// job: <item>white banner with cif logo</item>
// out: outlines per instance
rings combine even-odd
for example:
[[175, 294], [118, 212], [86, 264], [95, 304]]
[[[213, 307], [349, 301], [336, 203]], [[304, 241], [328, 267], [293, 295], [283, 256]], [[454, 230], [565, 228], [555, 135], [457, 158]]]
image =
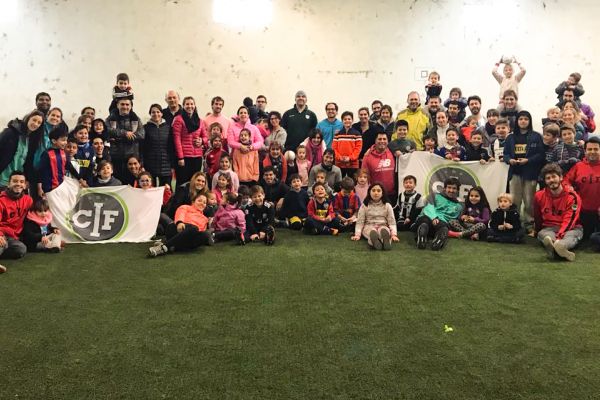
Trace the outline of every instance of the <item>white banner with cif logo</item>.
[[149, 240], [155, 233], [160, 214], [164, 188], [154, 188], [146, 190], [123, 186], [92, 188], [81, 188], [77, 180], [66, 177], [61, 185], [46, 195], [54, 218], [52, 224], [60, 229], [64, 239], [68, 243], [144, 242]]
[[459, 200], [463, 201], [471, 188], [475, 186], [481, 186], [484, 191], [492, 209], [495, 209], [497, 196], [506, 191], [508, 172], [509, 166], [502, 162], [497, 161], [482, 165], [478, 161], [460, 162], [450, 161], [428, 152], [418, 151], [399, 157], [397, 161], [400, 186], [401, 191], [403, 178], [407, 175], [414, 175], [417, 180], [416, 190], [428, 199], [433, 197], [436, 193], [442, 192], [444, 180], [450, 177], [457, 177], [461, 183]]

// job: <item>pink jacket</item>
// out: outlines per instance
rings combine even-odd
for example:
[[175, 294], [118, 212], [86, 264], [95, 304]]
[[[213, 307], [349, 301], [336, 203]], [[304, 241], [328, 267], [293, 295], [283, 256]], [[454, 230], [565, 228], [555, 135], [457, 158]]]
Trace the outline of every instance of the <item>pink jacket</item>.
[[[208, 145], [208, 136], [204, 124], [200, 120], [200, 127], [192, 133], [188, 132], [182, 116], [178, 115], [174, 119], [172, 124], [173, 136], [176, 158], [180, 160], [184, 158], [195, 158], [202, 157], [203, 153], [203, 148]], [[201, 137], [203, 146], [199, 147], [194, 146], [194, 140]]]
[[246, 124], [247, 125], [243, 126], [238, 122], [234, 122], [230, 124], [228, 133], [227, 142], [230, 149], [239, 149], [241, 146], [239, 138], [240, 131], [244, 128], [248, 129], [251, 133], [251, 140], [253, 149], [259, 150], [263, 147], [264, 140], [258, 128], [250, 123], [248, 120]]
[[213, 227], [216, 232], [221, 231], [238, 228], [244, 233], [246, 228], [245, 216], [244, 212], [234, 205], [226, 204], [225, 206], [219, 207], [215, 214], [213, 218]]

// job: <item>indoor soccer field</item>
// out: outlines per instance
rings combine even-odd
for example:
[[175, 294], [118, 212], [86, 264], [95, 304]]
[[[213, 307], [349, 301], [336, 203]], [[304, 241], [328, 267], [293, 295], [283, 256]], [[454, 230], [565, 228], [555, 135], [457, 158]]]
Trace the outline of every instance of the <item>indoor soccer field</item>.
[[240, 247], [224, 242], [192, 253], [146, 258], [148, 244], [70, 245], [62, 254], [29, 254], [22, 261], [3, 261], [10, 271], [0, 276], [0, 399], [598, 399], [600, 339], [600, 262], [591, 249], [578, 249], [575, 263], [549, 262], [533, 238], [523, 245], [500, 245], [452, 239], [442, 252], [415, 250], [411, 236], [404, 233], [389, 252], [367, 250], [365, 242], [351, 242], [347, 233], [337, 237], [310, 237], [281, 231], [273, 248], [255, 243]]

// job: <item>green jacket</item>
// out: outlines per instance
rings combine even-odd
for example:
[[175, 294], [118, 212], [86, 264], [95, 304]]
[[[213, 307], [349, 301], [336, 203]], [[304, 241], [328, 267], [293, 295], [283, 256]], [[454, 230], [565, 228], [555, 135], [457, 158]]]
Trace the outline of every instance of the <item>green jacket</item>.
[[441, 194], [436, 194], [433, 203], [429, 203], [422, 209], [421, 215], [428, 216], [431, 220], [438, 219], [444, 222], [448, 222], [454, 219], [458, 219], [462, 212], [463, 205], [458, 200], [449, 198]]

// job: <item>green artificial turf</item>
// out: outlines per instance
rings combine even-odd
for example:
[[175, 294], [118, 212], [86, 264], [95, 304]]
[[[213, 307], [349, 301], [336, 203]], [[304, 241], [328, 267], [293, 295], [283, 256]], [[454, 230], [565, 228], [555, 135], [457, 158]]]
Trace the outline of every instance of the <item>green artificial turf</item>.
[[[597, 399], [600, 395], [600, 259], [590, 250], [578, 251], [575, 263], [547, 262], [543, 249], [531, 240], [526, 245], [504, 245], [452, 240], [442, 252], [416, 251], [408, 234], [389, 252], [368, 251], [365, 242], [350, 242], [348, 234], [337, 237], [311, 237], [281, 231], [273, 248], [258, 243], [239, 248], [228, 242], [195, 252], [148, 259], [145, 244], [95, 245], [72, 245], [59, 255], [31, 254], [19, 261], [2, 261], [10, 270], [0, 278], [0, 399]], [[444, 325], [454, 328], [445, 333]]]

